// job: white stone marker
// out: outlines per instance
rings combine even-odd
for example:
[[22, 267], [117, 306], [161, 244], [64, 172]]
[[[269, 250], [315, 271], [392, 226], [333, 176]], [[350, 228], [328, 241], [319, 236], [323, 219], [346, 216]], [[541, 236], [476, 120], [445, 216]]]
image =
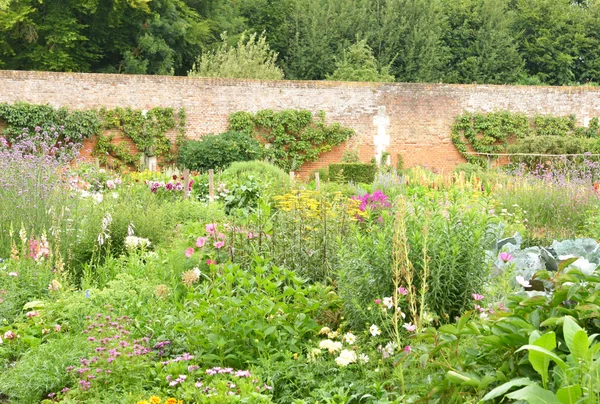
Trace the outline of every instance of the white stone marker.
[[374, 136], [375, 154], [375, 158], [378, 165], [381, 164], [382, 155], [390, 144], [390, 135], [386, 133], [386, 129], [390, 124], [390, 118], [386, 115], [385, 106], [380, 106], [378, 114], [373, 119], [374, 125], [378, 127], [378, 133]]

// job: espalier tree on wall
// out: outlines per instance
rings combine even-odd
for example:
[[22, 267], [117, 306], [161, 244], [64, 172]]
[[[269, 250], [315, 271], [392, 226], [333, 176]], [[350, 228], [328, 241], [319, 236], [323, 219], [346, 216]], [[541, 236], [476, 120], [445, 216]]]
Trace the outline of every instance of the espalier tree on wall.
[[354, 135], [355, 131], [336, 123], [329, 125], [325, 124], [325, 114], [322, 110], [315, 119], [312, 113], [306, 110], [285, 110], [277, 112], [270, 110], [261, 110], [254, 114], [247, 112], [237, 112], [229, 115], [229, 126], [231, 130], [253, 134], [265, 143], [265, 157], [287, 171], [294, 171], [301, 167], [304, 163], [317, 160], [322, 153], [329, 151]]
[[[578, 126], [575, 115], [565, 116], [539, 115], [531, 117], [521, 113], [514, 113], [507, 111], [499, 111], [488, 113], [467, 113], [457, 116], [451, 131], [451, 136], [453, 143], [459, 152], [471, 163], [485, 165], [486, 156], [475, 155], [470, 152], [486, 154], [508, 153], [519, 154], [582, 154], [588, 152], [596, 152], [600, 150], [600, 125], [597, 117], [591, 119], [587, 127]], [[542, 159], [535, 157], [517, 157], [511, 157], [511, 161], [521, 161], [532, 164], [539, 163]]]

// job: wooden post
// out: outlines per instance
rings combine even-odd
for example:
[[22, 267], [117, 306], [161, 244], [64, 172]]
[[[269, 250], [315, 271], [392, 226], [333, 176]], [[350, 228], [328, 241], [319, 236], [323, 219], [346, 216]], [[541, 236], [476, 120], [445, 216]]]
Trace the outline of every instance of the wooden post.
[[184, 195], [184, 199], [187, 199], [189, 195], [189, 190], [190, 174], [190, 170], [188, 169], [184, 169], [183, 175]]
[[290, 174], [290, 180], [293, 184], [295, 178], [295, 174], [294, 171], [292, 171], [288, 174]]
[[492, 168], [492, 159], [490, 155], [487, 155], [487, 166], [488, 170]]
[[209, 201], [212, 202], [214, 201], [215, 192], [214, 189], [214, 171], [215, 170], [211, 169], [208, 171], [209, 179]]
[[319, 172], [316, 172], [315, 175], [315, 179], [316, 191], [319, 192], [320, 192], [320, 176]]

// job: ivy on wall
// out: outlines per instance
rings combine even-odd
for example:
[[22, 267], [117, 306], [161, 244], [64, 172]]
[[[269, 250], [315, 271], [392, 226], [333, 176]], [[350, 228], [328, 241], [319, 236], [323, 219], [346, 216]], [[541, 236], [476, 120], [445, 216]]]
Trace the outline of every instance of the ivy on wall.
[[[466, 158], [468, 162], [483, 165], [485, 157], [470, 154], [470, 152], [485, 153], [504, 153], [508, 151], [512, 153], [536, 153], [563, 154], [576, 152], [581, 153], [588, 151], [594, 142], [581, 140], [599, 137], [600, 129], [598, 118], [593, 118], [588, 127], [578, 127], [575, 115], [565, 116], [539, 115], [530, 118], [525, 114], [506, 111], [487, 113], [467, 113], [457, 116], [451, 130], [451, 139], [458, 151]], [[555, 147], [541, 147], [546, 144], [551, 144]]]
[[176, 146], [179, 146], [185, 139], [185, 109], [181, 108], [177, 113], [171, 108], [158, 107], [145, 111], [128, 108], [77, 110], [69, 111], [66, 107], [56, 108], [49, 105], [36, 105], [25, 103], [16, 103], [12, 104], [0, 104], [0, 120], [8, 124], [2, 135], [10, 139], [23, 133], [24, 127], [33, 132], [38, 125], [42, 130], [49, 131], [53, 127], [64, 127], [65, 138], [70, 141], [80, 142], [93, 136], [98, 136], [93, 152], [103, 165], [111, 162], [114, 166], [135, 165], [139, 160], [139, 153], [132, 153], [125, 142], [113, 143], [114, 134], [103, 134], [105, 130], [115, 129], [121, 131], [124, 137], [131, 139], [140, 153], [160, 157], [165, 161], [170, 162], [175, 160], [173, 145], [167, 135], [169, 130], [177, 130]]
[[285, 110], [278, 112], [270, 110], [262, 110], [254, 114], [247, 112], [235, 112], [229, 116], [229, 126], [230, 130], [248, 133], [260, 139], [265, 144], [265, 153], [270, 161], [288, 171], [294, 171], [307, 162], [316, 161], [321, 154], [330, 150], [356, 134], [353, 130], [336, 123], [328, 125], [325, 122], [325, 114], [322, 110], [315, 118], [309, 110]]

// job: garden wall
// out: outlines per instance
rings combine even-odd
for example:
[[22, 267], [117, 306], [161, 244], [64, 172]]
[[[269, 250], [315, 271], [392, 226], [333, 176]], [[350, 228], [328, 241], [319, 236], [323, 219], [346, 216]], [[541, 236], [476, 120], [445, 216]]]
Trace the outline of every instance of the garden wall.
[[[385, 107], [390, 124], [386, 131], [391, 137], [390, 151], [394, 165], [397, 153], [402, 153], [406, 167], [423, 164], [447, 171], [464, 161], [451, 142], [450, 129], [455, 117], [465, 111], [486, 112], [503, 109], [530, 114], [577, 115], [580, 124], [586, 124], [593, 116], [600, 116], [600, 88], [582, 87], [546, 87], [430, 84], [394, 84], [299, 81], [265, 81], [154, 76], [65, 73], [15, 71], [0, 71], [0, 103], [21, 101], [80, 109], [118, 106], [147, 109], [157, 106], [178, 108], [183, 107], [187, 110], [187, 135], [196, 138], [208, 133], [225, 131], [227, 124], [227, 116], [234, 111], [257, 111], [263, 109], [308, 109], [314, 112], [325, 110], [329, 122], [338, 122], [356, 129], [361, 142], [361, 159], [366, 162], [375, 155], [373, 136], [378, 132], [373, 120], [381, 107]], [[323, 156], [319, 162], [307, 164], [301, 169], [304, 173], [332, 162], [339, 162], [344, 146], [340, 146]]]

